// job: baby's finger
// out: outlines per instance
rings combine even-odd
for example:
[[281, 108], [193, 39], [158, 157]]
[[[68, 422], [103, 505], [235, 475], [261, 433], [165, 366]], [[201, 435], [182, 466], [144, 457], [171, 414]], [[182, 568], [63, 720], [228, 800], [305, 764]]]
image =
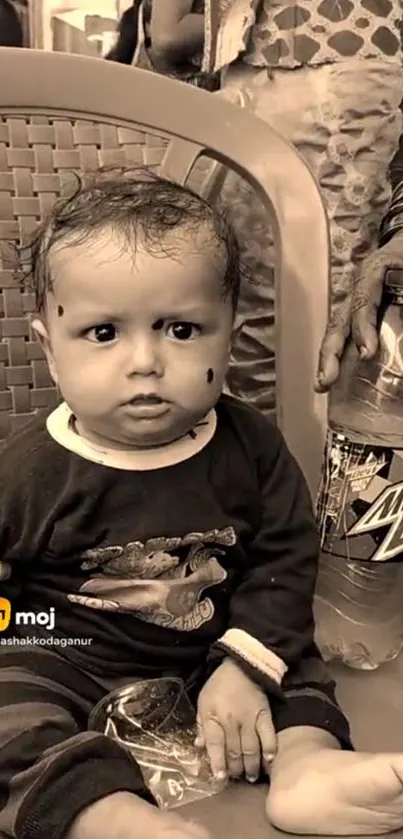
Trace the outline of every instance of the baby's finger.
[[273, 760], [273, 759], [277, 749], [277, 739], [270, 709], [267, 704], [267, 708], [262, 709], [258, 714], [255, 724], [256, 731], [260, 741], [263, 757], [263, 762], [267, 770]]
[[237, 722], [230, 720], [225, 726], [225, 746], [227, 770], [230, 778], [239, 778], [243, 776], [244, 770], [242, 747], [240, 732]]
[[194, 743], [195, 747], [199, 749], [205, 749], [205, 742], [202, 722], [201, 718], [198, 714], [196, 724], [197, 728], [196, 735]]
[[202, 720], [203, 726], [203, 733], [205, 746], [209, 757], [211, 767], [214, 777], [218, 780], [223, 780], [227, 778], [227, 768], [225, 748], [225, 733], [219, 722], [215, 719], [210, 717]]
[[241, 730], [241, 741], [243, 760], [243, 764], [245, 775], [247, 780], [252, 783], [256, 782], [260, 774], [261, 766], [261, 746], [258, 734], [253, 724], [251, 725], [244, 725]]

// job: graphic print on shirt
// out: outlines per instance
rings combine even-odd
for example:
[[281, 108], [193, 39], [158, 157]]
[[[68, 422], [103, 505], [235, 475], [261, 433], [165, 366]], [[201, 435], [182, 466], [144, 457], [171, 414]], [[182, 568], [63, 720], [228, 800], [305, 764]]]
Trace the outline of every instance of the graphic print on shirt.
[[218, 559], [226, 555], [226, 548], [234, 546], [237, 540], [234, 528], [229, 527], [222, 529], [213, 529], [203, 533], [189, 533], [182, 537], [162, 537], [149, 539], [145, 543], [138, 541], [128, 543], [124, 546], [114, 546], [91, 549], [80, 555], [82, 570], [91, 572], [91, 577], [79, 588], [79, 594], [68, 594], [69, 601], [94, 609], [128, 613], [144, 621], [164, 627], [186, 632], [198, 629], [214, 617], [214, 605], [209, 596], [203, 596], [206, 590], [223, 582], [228, 576]]

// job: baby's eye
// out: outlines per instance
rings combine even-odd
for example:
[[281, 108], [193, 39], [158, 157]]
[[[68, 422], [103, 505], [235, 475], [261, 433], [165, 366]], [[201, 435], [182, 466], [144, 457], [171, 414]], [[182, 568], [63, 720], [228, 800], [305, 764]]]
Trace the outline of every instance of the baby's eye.
[[87, 333], [87, 337], [92, 341], [99, 343], [105, 343], [110, 342], [116, 340], [117, 334], [117, 330], [114, 325], [109, 323], [98, 325], [90, 329]]
[[196, 333], [200, 333], [200, 327], [195, 324], [188, 322], [176, 322], [171, 324], [168, 330], [176, 340], [183, 341], [187, 341], [191, 339], [196, 337]]

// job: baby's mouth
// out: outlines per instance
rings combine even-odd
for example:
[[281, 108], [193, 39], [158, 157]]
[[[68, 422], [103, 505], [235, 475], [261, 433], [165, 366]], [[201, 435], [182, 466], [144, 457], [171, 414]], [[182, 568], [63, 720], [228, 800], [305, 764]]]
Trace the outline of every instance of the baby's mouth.
[[134, 405], [159, 405], [165, 403], [159, 395], [155, 394], [138, 394], [130, 399], [127, 404]]
[[126, 410], [134, 417], [137, 419], [156, 419], [166, 414], [169, 409], [168, 403], [156, 395], [138, 395], [127, 402], [125, 406]]

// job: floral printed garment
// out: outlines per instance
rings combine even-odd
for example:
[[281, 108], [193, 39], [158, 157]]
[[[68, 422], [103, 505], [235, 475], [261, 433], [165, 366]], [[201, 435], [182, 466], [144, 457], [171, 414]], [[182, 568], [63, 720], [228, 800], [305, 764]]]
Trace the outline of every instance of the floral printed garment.
[[264, 0], [257, 20], [250, 33], [248, 46], [244, 60], [252, 65], [291, 68], [303, 65], [317, 65], [357, 58], [401, 61], [401, 22], [403, 11], [403, 0]]
[[205, 20], [206, 32], [203, 70], [218, 70], [231, 63], [242, 53], [245, 62], [257, 66], [293, 68], [304, 65], [318, 65], [356, 58], [369, 58], [400, 62], [401, 38], [402, 0], [205, 0]]

